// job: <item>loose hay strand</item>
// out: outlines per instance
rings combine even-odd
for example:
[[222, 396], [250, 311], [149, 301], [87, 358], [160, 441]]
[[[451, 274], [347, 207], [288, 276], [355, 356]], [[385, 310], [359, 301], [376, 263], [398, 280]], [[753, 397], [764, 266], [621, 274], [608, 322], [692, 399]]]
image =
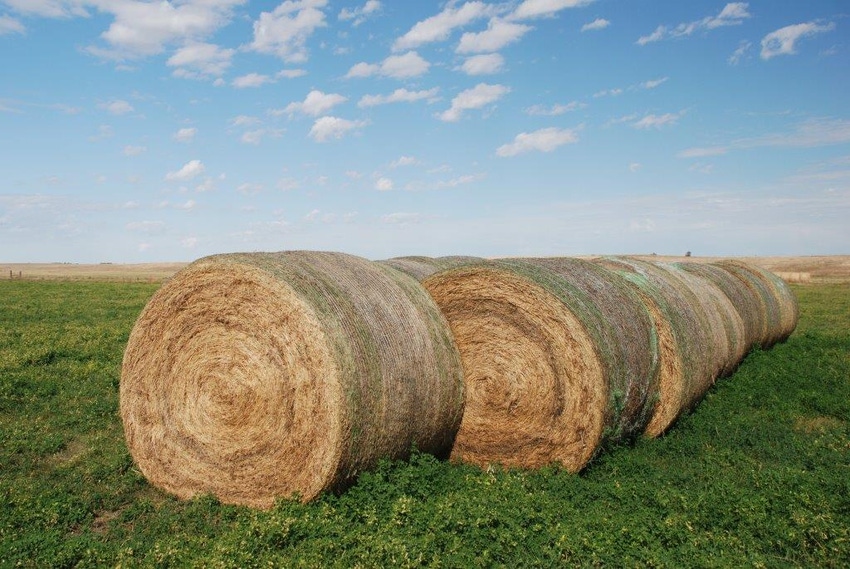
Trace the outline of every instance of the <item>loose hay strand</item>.
[[297, 494], [307, 501], [322, 491], [341, 488], [380, 459], [405, 457], [413, 445], [428, 453], [447, 454], [462, 416], [462, 367], [445, 320], [422, 287], [407, 275], [353, 256], [333, 253], [290, 252], [286, 253], [219, 255], [198, 260], [175, 276], [155, 294], [136, 322], [125, 353], [120, 390], [121, 411], [128, 447], [141, 470], [151, 482], [183, 498], [210, 492], [224, 502], [268, 508], [279, 498]]

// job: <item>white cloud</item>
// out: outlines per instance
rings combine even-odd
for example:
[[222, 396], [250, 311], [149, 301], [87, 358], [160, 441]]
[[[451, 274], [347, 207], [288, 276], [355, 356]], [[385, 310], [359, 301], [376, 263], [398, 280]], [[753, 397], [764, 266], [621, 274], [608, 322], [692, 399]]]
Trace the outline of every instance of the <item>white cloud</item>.
[[275, 55], [287, 62], [301, 63], [307, 60], [306, 42], [316, 29], [326, 26], [325, 15], [321, 9], [327, 5], [327, 0], [288, 0], [281, 3], [274, 11], [261, 13], [260, 18], [254, 24], [254, 39], [250, 47], [259, 52]]
[[97, 142], [114, 136], [114, 132], [113, 128], [109, 125], [99, 125], [97, 134], [89, 137], [89, 141], [93, 142]]
[[591, 31], [595, 31], [604, 29], [610, 26], [610, 21], [602, 18], [598, 18], [593, 21], [589, 23], [583, 25], [580, 31], [582, 32]]
[[265, 129], [256, 129], [258, 130], [248, 131], [242, 134], [241, 139], [240, 139], [242, 143], [249, 144], [258, 145], [261, 141], [266, 132]]
[[212, 177], [206, 177], [204, 181], [196, 186], [195, 188], [195, 192], [202, 193], [215, 190], [215, 183]]
[[89, 15], [86, 11], [81, 2], [77, 1], [61, 0], [5, 0], [2, 2], [17, 12], [29, 16], [38, 16], [52, 18], [65, 18], [73, 16], [87, 17]]
[[359, 107], [363, 108], [393, 103], [406, 102], [414, 102], [427, 99], [434, 100], [437, 96], [439, 89], [436, 87], [428, 90], [410, 91], [404, 88], [397, 89], [388, 95], [364, 95], [358, 103]]
[[441, 180], [437, 182], [436, 187], [439, 188], [453, 188], [470, 183], [471, 183], [480, 179], [484, 176], [481, 175], [463, 175], [458, 177], [447, 180]]
[[181, 240], [181, 245], [185, 248], [192, 249], [196, 247], [199, 242], [198, 238], [194, 236], [190, 236], [185, 238]]
[[369, 77], [375, 75], [397, 78], [407, 78], [419, 76], [427, 72], [431, 64], [414, 51], [410, 51], [402, 55], [396, 55], [390, 56], [385, 59], [379, 64], [370, 64], [363, 62], [356, 64], [350, 68], [345, 78], [356, 78]]
[[9, 16], [3, 15], [0, 18], [0, 36], [7, 34], [16, 33], [25, 34], [25, 27], [17, 20]]
[[354, 121], [331, 116], [325, 116], [316, 120], [308, 135], [317, 142], [325, 142], [331, 139], [340, 139], [348, 133], [368, 125], [367, 121]]
[[636, 43], [641, 46], [669, 38], [680, 38], [692, 35], [697, 30], [709, 30], [727, 26], [740, 25], [752, 15], [748, 13], [748, 3], [740, 2], [734, 3], [727, 3], [717, 16], [709, 16], [696, 21], [681, 23], [671, 29], [663, 25], [658, 26], [652, 34], [640, 37]]
[[137, 156], [145, 152], [148, 149], [144, 146], [138, 146], [128, 145], [124, 147], [123, 152], [125, 156]]
[[235, 127], [243, 127], [259, 124], [262, 122], [257, 117], [245, 115], [239, 115], [230, 120], [230, 124]]
[[297, 113], [302, 113], [311, 116], [318, 116], [327, 112], [337, 105], [345, 102], [347, 98], [339, 94], [327, 94], [317, 90], [312, 90], [308, 94], [303, 102], [291, 102], [283, 111], [290, 115]]
[[116, 115], [121, 115], [129, 113], [133, 111], [134, 109], [131, 104], [126, 101], [122, 100], [114, 100], [107, 103], [99, 104], [100, 108], [104, 109], [111, 114]]
[[394, 185], [392, 180], [386, 177], [382, 177], [377, 179], [375, 185], [375, 189], [382, 191], [389, 191], [393, 189]]
[[368, 0], [363, 6], [352, 9], [347, 8], [343, 8], [338, 15], [338, 19], [344, 21], [349, 21], [353, 20], [352, 24], [357, 27], [364, 22], [368, 17], [378, 12], [381, 8], [381, 2], [378, 0]]
[[[86, 0], [100, 11], [114, 16], [114, 20], [109, 27], [101, 36], [112, 48], [106, 49], [92, 46], [87, 51], [99, 56], [118, 60], [162, 53], [166, 45], [179, 42], [191, 43], [203, 39], [230, 22], [234, 6], [244, 4], [246, 0], [185, 0], [179, 3], [164, 1], [157, 2]], [[67, 3], [79, 6], [82, 2]]]
[[768, 34], [761, 40], [761, 58], [767, 60], [778, 55], [787, 55], [796, 54], [795, 45], [798, 40], [804, 37], [812, 36], [817, 34], [831, 31], [835, 29], [835, 24], [831, 22], [827, 24], [819, 24], [815, 22], [809, 22], [784, 27]]
[[499, 157], [509, 157], [532, 151], [550, 152], [563, 145], [570, 144], [578, 142], [578, 137], [575, 129], [564, 129], [553, 127], [541, 129], [530, 133], [523, 132], [516, 136], [513, 142], [500, 146], [496, 152]]
[[273, 79], [267, 75], [255, 73], [250, 73], [233, 79], [232, 85], [237, 88], [256, 88], [268, 83], [272, 83]]
[[744, 57], [752, 44], [749, 41], [743, 40], [739, 44], [739, 46], [728, 59], [728, 63], [731, 65], [737, 65]]
[[472, 53], [495, 52], [510, 44], [519, 40], [522, 36], [534, 28], [523, 24], [513, 23], [497, 18], [493, 18], [489, 21], [487, 30], [476, 33], [464, 33], [457, 48], [457, 53]]
[[481, 108], [498, 100], [506, 94], [510, 92], [510, 88], [502, 85], [493, 85], [484, 83], [480, 83], [474, 87], [463, 91], [453, 98], [450, 108], [439, 115], [440, 120], [448, 122], [456, 122], [461, 118], [464, 111]]
[[646, 81], [640, 84], [640, 87], [644, 89], [653, 89], [659, 86], [668, 81], [669, 77], [664, 77], [659, 79]]
[[225, 49], [213, 44], [198, 42], [193, 42], [178, 49], [166, 62], [168, 66], [175, 67], [174, 76], [189, 78], [197, 78], [220, 77], [231, 66], [232, 58], [235, 53], [235, 49]]
[[634, 162], [636, 163], [630, 163], [629, 166], [629, 170], [634, 173], [638, 172], [642, 167], [642, 164], [638, 163]]
[[393, 51], [400, 51], [417, 47], [429, 43], [446, 40], [454, 29], [465, 26], [475, 20], [495, 14], [495, 8], [479, 1], [465, 2], [461, 7], [455, 9], [453, 1], [442, 12], [417, 23], [405, 34], [396, 40], [392, 46]]
[[419, 162], [415, 157], [411, 156], [401, 156], [400, 158], [394, 161], [390, 164], [390, 168], [394, 169], [399, 167], [417, 165]]
[[589, 4], [594, 0], [524, 0], [517, 8], [511, 17], [515, 19], [521, 19], [545, 17], [551, 16], [564, 9], [579, 7]]
[[567, 104], [555, 104], [550, 107], [538, 104], [524, 109], [525, 113], [532, 116], [557, 116], [586, 107], [586, 104], [577, 101], [573, 101]]
[[697, 158], [714, 156], [723, 155], [727, 153], [729, 149], [725, 147], [708, 147], [704, 148], [693, 148], [687, 149], [678, 153], [677, 156], [681, 158]]
[[299, 183], [296, 179], [292, 178], [281, 178], [276, 185], [277, 189], [283, 191], [290, 191], [299, 188]]
[[473, 56], [466, 59], [460, 68], [466, 74], [472, 76], [492, 74], [498, 73], [503, 69], [504, 59], [500, 54], [496, 53], [490, 54], [482, 54]]
[[307, 74], [307, 71], [303, 69], [285, 69], [280, 71], [275, 75], [279, 78], [283, 78], [292, 79], [304, 76]]
[[180, 128], [172, 137], [179, 142], [186, 143], [193, 141], [197, 133], [197, 128]]
[[175, 208], [187, 211], [189, 211], [193, 210], [197, 206], [197, 202], [194, 200], [189, 199], [191, 200], [188, 200], [182, 204], [176, 205]]
[[254, 183], [242, 183], [237, 187], [237, 191], [245, 195], [254, 195], [263, 191], [264, 187], [262, 184]]
[[183, 165], [179, 170], [168, 173], [165, 178], [168, 181], [185, 181], [190, 180], [201, 174], [205, 171], [205, 168], [201, 161], [196, 159], [197, 160], [192, 160]]
[[390, 214], [384, 215], [381, 218], [381, 222], [389, 224], [396, 224], [419, 223], [423, 218], [422, 214], [416, 213], [395, 212]]
[[594, 98], [598, 98], [606, 96], [616, 96], [620, 95], [625, 91], [621, 88], [612, 88], [614, 89], [603, 90], [598, 92], [593, 95]]
[[319, 209], [313, 209], [313, 210], [308, 213], [308, 214], [304, 216], [304, 220], [309, 222], [313, 222], [317, 219], [321, 212]]
[[683, 114], [683, 112], [678, 113], [668, 113], [661, 115], [650, 114], [633, 123], [632, 126], [637, 129], [649, 129], [651, 128], [660, 129], [666, 126], [675, 124]]

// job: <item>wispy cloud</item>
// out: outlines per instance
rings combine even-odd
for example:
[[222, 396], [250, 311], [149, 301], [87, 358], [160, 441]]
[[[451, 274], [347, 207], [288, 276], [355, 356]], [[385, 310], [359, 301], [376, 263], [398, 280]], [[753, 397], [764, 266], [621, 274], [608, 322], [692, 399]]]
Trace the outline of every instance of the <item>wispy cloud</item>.
[[338, 19], [344, 21], [352, 21], [352, 26], [359, 26], [371, 16], [379, 12], [382, 6], [381, 2], [378, 0], [367, 0], [367, 2], [362, 6], [354, 8], [343, 8], [338, 15]]
[[18, 20], [6, 15], [0, 15], [0, 36], [15, 33], [21, 34], [25, 33], [25, 28], [22, 23]]
[[748, 3], [742, 2], [727, 3], [718, 15], [706, 17], [700, 20], [682, 23], [670, 28], [664, 25], [660, 25], [649, 35], [640, 37], [636, 43], [641, 46], [666, 39], [687, 37], [700, 30], [711, 30], [721, 27], [739, 25], [752, 16], [748, 11]]
[[510, 157], [533, 151], [546, 152], [551, 152], [563, 145], [568, 144], [572, 144], [578, 142], [577, 129], [563, 129], [554, 127], [550, 127], [528, 133], [524, 132], [517, 135], [513, 142], [500, 146], [496, 151], [497, 155], [501, 157]]
[[192, 179], [201, 174], [205, 171], [205, 167], [200, 160], [195, 159], [186, 163], [179, 169], [175, 171], [167, 173], [165, 177], [166, 181], [187, 181]]
[[666, 113], [662, 115], [650, 114], [646, 115], [631, 125], [637, 129], [660, 129], [669, 126], [674, 125], [685, 112], [680, 112], [678, 113]]
[[533, 116], [557, 116], [586, 107], [587, 105], [578, 101], [573, 101], [566, 104], [554, 104], [550, 106], [541, 105], [539, 104], [528, 107], [523, 110], [526, 114]]
[[584, 6], [593, 2], [595, 0], [524, 0], [510, 16], [514, 19], [525, 19], [549, 17], [564, 9]]
[[134, 107], [128, 102], [124, 100], [113, 100], [99, 105], [99, 107], [114, 115], [123, 115], [134, 111]]
[[808, 37], [831, 31], [835, 29], [835, 24], [831, 22], [824, 24], [820, 24], [816, 22], [809, 22], [784, 27], [768, 34], [761, 40], [761, 58], [767, 60], [779, 55], [790, 55], [796, 53], [796, 44], [801, 38]]
[[173, 137], [176, 141], [184, 143], [188, 143], [193, 141], [197, 133], [197, 128], [191, 127], [184, 127], [186, 128], [181, 128], [176, 132], [174, 133]]
[[504, 59], [499, 53], [492, 53], [490, 54], [481, 54], [466, 58], [466, 59], [459, 69], [468, 75], [473, 76], [493, 74], [497, 73], [503, 70], [504, 63]]
[[408, 102], [414, 102], [426, 99], [429, 103], [435, 101], [440, 88], [435, 88], [426, 90], [414, 91], [410, 91], [404, 88], [397, 89], [388, 95], [364, 95], [358, 103], [358, 107], [364, 108], [393, 103]]
[[602, 18], [598, 18], [593, 21], [582, 26], [581, 32], [592, 31], [596, 31], [604, 29], [610, 26], [610, 21]]
[[235, 78], [232, 82], [232, 86], [239, 89], [260, 87], [266, 84], [273, 83], [274, 79], [267, 75], [252, 72]]
[[748, 41], [742, 40], [737, 48], [727, 60], [730, 65], [737, 65], [743, 60], [752, 44]]

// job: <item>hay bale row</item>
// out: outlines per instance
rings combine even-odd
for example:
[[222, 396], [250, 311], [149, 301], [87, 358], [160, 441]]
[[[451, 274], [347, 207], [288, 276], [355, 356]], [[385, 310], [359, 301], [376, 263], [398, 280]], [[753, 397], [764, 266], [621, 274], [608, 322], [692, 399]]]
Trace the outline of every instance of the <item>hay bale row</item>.
[[152, 483], [182, 498], [210, 492], [224, 502], [269, 508], [276, 498], [298, 494], [306, 501], [325, 490], [339, 489], [383, 458], [405, 458], [414, 445], [425, 452], [448, 455], [462, 415], [463, 385], [461, 364], [443, 316], [419, 283], [407, 275], [361, 258], [332, 253], [292, 252], [288, 253], [220, 255], [201, 259], [177, 274], [156, 293], [137, 320], [125, 351], [120, 389], [120, 406], [128, 446], [139, 468]]
[[341, 489], [382, 458], [404, 458], [412, 448], [472, 464], [536, 467], [554, 463], [577, 472], [604, 446], [641, 435], [658, 436], [702, 398], [717, 378], [731, 372], [752, 346], [766, 346], [786, 338], [796, 326], [797, 306], [790, 288], [772, 274], [737, 262], [665, 265], [628, 258], [602, 258], [589, 261], [565, 258], [483, 260], [471, 257], [404, 257], [376, 263], [339, 253], [290, 252], [212, 256], [196, 261], [167, 282], [144, 308], [130, 336], [122, 369], [120, 401], [127, 443], [136, 463], [152, 483], [182, 498], [210, 492], [225, 502], [269, 508], [277, 498], [296, 494], [306, 501], [323, 491]]

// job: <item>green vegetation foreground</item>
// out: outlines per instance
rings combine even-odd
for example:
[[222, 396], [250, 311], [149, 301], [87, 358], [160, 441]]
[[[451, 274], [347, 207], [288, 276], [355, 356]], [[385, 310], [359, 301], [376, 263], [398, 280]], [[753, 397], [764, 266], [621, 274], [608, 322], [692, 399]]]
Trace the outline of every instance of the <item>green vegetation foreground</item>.
[[133, 322], [157, 286], [145, 284], [0, 281], [0, 566], [268, 566], [552, 566], [556, 565], [661, 566], [850, 566], [850, 285], [797, 285], [802, 317], [797, 330], [786, 343], [751, 353], [733, 376], [718, 382], [694, 413], [681, 419], [665, 437], [608, 451], [577, 476], [552, 468], [534, 472], [493, 470], [449, 464], [419, 453], [405, 463], [383, 463], [342, 495], [325, 495], [307, 505], [283, 500], [269, 512], [221, 505], [209, 497], [181, 503], [147, 484], [133, 464], [123, 439], [117, 397], [122, 355]]

